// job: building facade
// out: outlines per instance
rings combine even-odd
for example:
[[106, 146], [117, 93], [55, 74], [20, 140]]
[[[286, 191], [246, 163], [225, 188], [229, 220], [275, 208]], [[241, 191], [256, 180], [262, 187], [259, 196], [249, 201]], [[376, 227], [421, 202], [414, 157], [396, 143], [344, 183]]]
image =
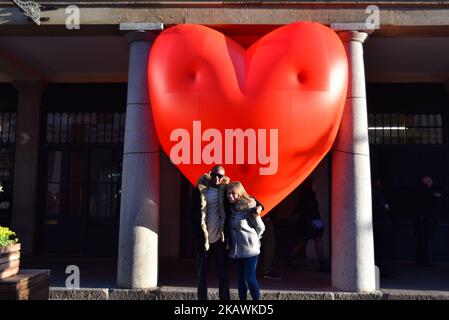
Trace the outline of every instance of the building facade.
[[[10, 226], [20, 235], [24, 255], [69, 255], [118, 257], [118, 286], [137, 288], [158, 286], [158, 259], [166, 257], [193, 257], [184, 213], [192, 187], [161, 150], [154, 131], [147, 85], [147, 63], [151, 45], [163, 28], [184, 23], [207, 25], [227, 35], [245, 47], [279, 26], [298, 21], [315, 21], [331, 27], [339, 34], [348, 55], [350, 80], [343, 119], [333, 148], [313, 173], [317, 186], [320, 205], [327, 228], [325, 236], [328, 254], [332, 259], [332, 283], [335, 288], [352, 291], [370, 291], [376, 289], [372, 233], [370, 176], [374, 174], [381, 179], [392, 210], [394, 233], [389, 245], [391, 259], [414, 260], [413, 225], [409, 196], [420, 176], [425, 173], [434, 177], [436, 188], [443, 194], [437, 205], [439, 235], [434, 250], [435, 258], [449, 260], [449, 158], [448, 137], [449, 77], [449, 2], [441, 1], [360, 1], [207, 1], [36, 1], [42, 5], [39, 27], [11, 1], [0, 1], [0, 225]], [[294, 232], [289, 214], [297, 198], [294, 193], [275, 208], [279, 260], [286, 257]], [[376, 19], [379, 25], [368, 29], [367, 18]], [[379, 10], [366, 8], [374, 3]]]

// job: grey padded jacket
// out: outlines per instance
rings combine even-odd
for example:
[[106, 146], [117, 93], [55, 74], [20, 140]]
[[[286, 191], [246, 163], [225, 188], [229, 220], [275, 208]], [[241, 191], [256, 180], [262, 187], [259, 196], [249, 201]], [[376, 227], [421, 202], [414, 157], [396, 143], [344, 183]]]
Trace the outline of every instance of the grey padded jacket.
[[229, 258], [247, 258], [256, 256], [260, 254], [260, 247], [261, 245], [260, 240], [265, 229], [264, 224], [259, 214], [256, 213], [256, 202], [251, 201], [246, 208], [237, 209], [233, 206], [231, 209], [231, 216], [229, 217], [228, 224], [230, 237], [229, 238]]

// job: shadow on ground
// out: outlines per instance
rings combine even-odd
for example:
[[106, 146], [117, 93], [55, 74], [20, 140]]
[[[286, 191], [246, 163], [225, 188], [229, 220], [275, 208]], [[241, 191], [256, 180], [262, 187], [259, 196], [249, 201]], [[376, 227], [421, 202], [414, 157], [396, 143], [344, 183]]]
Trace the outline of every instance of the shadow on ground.
[[[22, 268], [51, 269], [51, 287], [65, 287], [66, 278], [70, 275], [65, 273], [67, 266], [74, 265], [78, 266], [80, 271], [80, 288], [116, 288], [116, 259], [70, 257], [26, 257], [22, 259]], [[408, 262], [395, 262], [388, 265], [388, 272], [391, 277], [381, 278], [381, 289], [392, 290], [438, 291], [449, 291], [449, 263], [439, 263], [432, 267], [418, 267]], [[260, 271], [258, 277], [262, 289], [275, 290], [320, 291], [331, 291], [331, 274], [317, 272], [318, 266], [315, 261], [305, 260], [299, 262], [297, 266], [298, 270], [291, 270], [283, 261], [275, 264], [276, 269], [282, 276], [283, 280], [264, 279]], [[196, 287], [196, 278], [195, 261], [191, 259], [161, 259], [159, 263], [159, 286], [184, 287]], [[212, 262], [209, 269], [208, 280], [210, 288], [216, 288], [218, 283], [215, 267]], [[230, 282], [230, 288], [236, 288], [236, 280], [234, 268], [231, 262], [229, 266]]]

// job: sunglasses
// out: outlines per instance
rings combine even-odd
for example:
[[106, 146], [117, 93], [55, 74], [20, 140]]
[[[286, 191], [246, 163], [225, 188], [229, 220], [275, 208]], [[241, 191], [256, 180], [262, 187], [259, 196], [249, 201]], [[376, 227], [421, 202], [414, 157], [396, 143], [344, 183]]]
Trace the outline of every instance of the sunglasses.
[[221, 179], [225, 176], [224, 175], [217, 173], [213, 173], [215, 172], [211, 173], [211, 176], [215, 177], [219, 177], [217, 178]]

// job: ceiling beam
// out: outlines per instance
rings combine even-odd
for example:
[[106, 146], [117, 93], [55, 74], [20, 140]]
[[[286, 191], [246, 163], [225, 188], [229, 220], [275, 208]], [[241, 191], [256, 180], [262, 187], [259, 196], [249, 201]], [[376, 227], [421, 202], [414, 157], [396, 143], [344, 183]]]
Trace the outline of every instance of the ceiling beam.
[[44, 77], [42, 73], [32, 66], [21, 60], [5, 50], [0, 48], [0, 71], [5, 73], [11, 77], [15, 81], [43, 81]]

